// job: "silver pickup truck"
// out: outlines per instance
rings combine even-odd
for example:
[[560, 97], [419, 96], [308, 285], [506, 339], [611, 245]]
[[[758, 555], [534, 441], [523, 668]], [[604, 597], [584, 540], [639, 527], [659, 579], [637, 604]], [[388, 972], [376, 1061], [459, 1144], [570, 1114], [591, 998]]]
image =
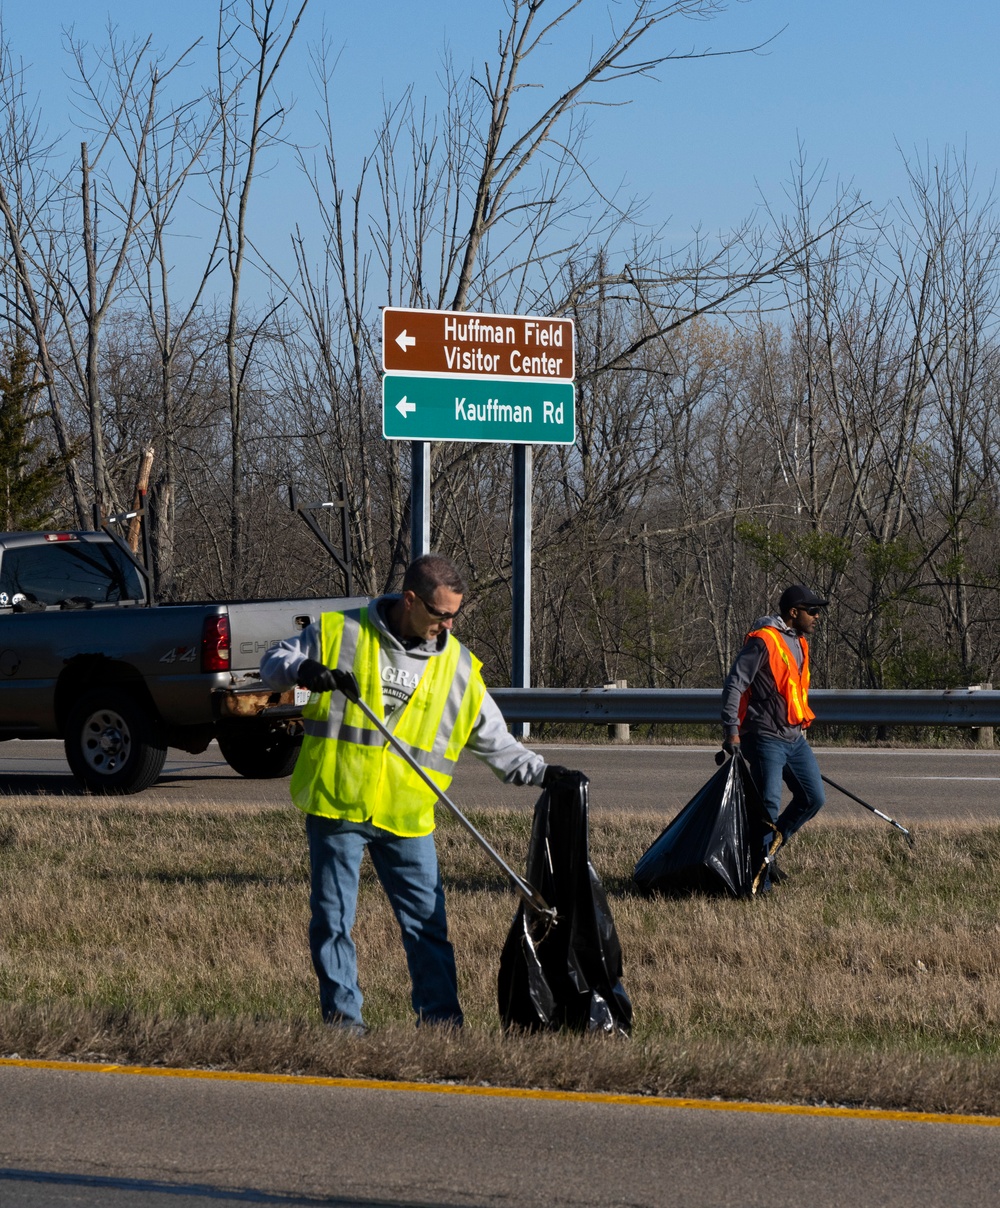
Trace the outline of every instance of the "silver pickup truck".
[[327, 611], [357, 605], [361, 600], [337, 598], [185, 604], [152, 604], [144, 570], [125, 544], [108, 532], [28, 532], [0, 534], [0, 739], [62, 738], [72, 774], [91, 791], [119, 794], [136, 793], [149, 787], [160, 775], [169, 746], [198, 753], [215, 738], [225, 759], [236, 772], [250, 778], [280, 777], [291, 773], [301, 741], [301, 708], [308, 696], [302, 689], [271, 693], [260, 684], [258, 662], [266, 649]]

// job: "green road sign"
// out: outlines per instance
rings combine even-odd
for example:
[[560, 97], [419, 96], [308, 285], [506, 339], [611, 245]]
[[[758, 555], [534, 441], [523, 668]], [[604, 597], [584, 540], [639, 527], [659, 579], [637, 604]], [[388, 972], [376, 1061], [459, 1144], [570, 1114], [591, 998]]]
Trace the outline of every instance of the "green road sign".
[[575, 391], [572, 383], [553, 381], [524, 381], [445, 376], [417, 376], [387, 373], [383, 379], [383, 433], [385, 438], [418, 441], [461, 441], [540, 444], [572, 444], [575, 439]]

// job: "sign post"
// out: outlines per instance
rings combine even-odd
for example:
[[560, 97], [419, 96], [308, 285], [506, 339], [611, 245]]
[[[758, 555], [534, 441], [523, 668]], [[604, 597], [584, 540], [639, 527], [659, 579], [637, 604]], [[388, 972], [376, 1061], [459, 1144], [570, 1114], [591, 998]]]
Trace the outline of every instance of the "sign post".
[[431, 444], [423, 441], [414, 441], [411, 445], [410, 540], [411, 560], [430, 552], [430, 524]]
[[[430, 542], [430, 441], [464, 441], [511, 444], [513, 452], [513, 582], [512, 687], [530, 687], [530, 627], [532, 444], [572, 444], [575, 440], [575, 352], [573, 320], [561, 318], [483, 314], [386, 307], [383, 311], [383, 437], [411, 441], [411, 557], [426, 552]], [[528, 736], [528, 723], [516, 723], [512, 728], [519, 737]]]
[[[533, 453], [531, 445], [517, 444], [512, 449], [513, 467], [512, 490], [512, 646], [511, 687], [531, 687], [531, 650], [530, 646], [531, 588], [532, 485]], [[518, 721], [511, 724], [513, 736], [523, 740], [530, 735], [530, 722]]]

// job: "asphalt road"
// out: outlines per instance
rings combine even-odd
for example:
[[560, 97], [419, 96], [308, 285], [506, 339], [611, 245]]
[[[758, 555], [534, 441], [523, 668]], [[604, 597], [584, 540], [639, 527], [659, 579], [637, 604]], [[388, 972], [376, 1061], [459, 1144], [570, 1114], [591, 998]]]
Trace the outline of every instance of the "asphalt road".
[[[947, 751], [825, 748], [817, 751], [822, 772], [905, 825], [936, 819], [973, 822], [1000, 821], [1000, 751], [958, 750]], [[572, 745], [543, 744], [538, 749], [550, 761], [583, 770], [591, 779], [591, 809], [596, 818], [604, 810], [629, 810], [654, 815], [664, 826], [715, 771], [715, 747]], [[171, 749], [161, 780], [137, 800], [151, 804], [187, 807], [200, 804], [271, 808], [288, 804], [288, 781], [247, 781], [232, 772], [213, 744], [205, 753], [194, 757]], [[101, 803], [101, 799], [81, 796], [64, 760], [61, 742], [0, 742], [0, 794], [70, 798], [78, 802]], [[463, 809], [534, 804], [535, 790], [502, 785], [484, 765], [466, 753], [461, 760], [449, 795]], [[813, 825], [845, 818], [872, 818], [859, 806], [829, 787], [827, 807]]]
[[981, 1208], [1000, 1199], [1000, 1126], [698, 1109], [592, 1101], [489, 1097], [438, 1092], [245, 1082], [0, 1067], [0, 1201], [4, 1208], [60, 1208], [64, 1205], [116, 1208], [254, 1203], [379, 1208], [389, 1205], [424, 1206], [683, 1205], [687, 1208], [764, 1204], [772, 1208], [843, 1208], [844, 1204], [890, 1208]]

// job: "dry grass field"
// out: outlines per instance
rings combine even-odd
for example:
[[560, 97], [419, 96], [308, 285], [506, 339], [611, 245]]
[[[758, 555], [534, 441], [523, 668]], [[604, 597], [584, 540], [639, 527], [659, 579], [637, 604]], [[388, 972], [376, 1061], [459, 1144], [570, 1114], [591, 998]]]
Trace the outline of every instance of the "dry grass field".
[[[1000, 829], [941, 824], [919, 830], [912, 851], [897, 832], [865, 817], [852, 824], [815, 824], [798, 837], [782, 862], [792, 879], [760, 901], [644, 899], [631, 888], [630, 869], [658, 831], [648, 817], [603, 815], [591, 832], [592, 859], [609, 897], [625, 953], [624, 983], [636, 1009], [631, 1040], [560, 1034], [504, 1036], [495, 997], [499, 955], [516, 903], [504, 881], [460, 827], [445, 818], [437, 831], [468, 1026], [461, 1032], [413, 1028], [405, 967], [393, 920], [373, 875], [365, 874], [356, 936], [371, 1034], [358, 1040], [320, 1025], [305, 938], [308, 893], [302, 822], [294, 810], [169, 809], [140, 802], [72, 804], [9, 796], [0, 807], [0, 1054], [401, 1079], [417, 1079], [705, 1097], [710, 1096], [1000, 1114]], [[524, 867], [531, 812], [514, 809], [471, 815], [514, 867]]]

